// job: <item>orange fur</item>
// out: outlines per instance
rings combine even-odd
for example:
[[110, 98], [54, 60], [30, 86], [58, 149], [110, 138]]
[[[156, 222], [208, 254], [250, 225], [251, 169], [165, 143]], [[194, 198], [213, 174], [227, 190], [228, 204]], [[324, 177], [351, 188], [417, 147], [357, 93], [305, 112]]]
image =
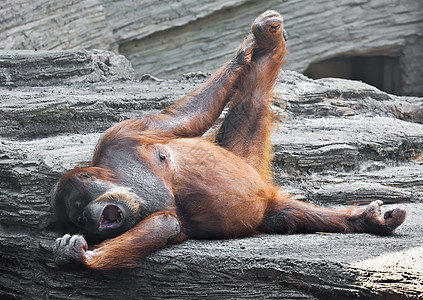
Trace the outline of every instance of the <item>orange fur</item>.
[[[376, 204], [366, 210], [347, 209], [337, 210], [322, 208], [291, 199], [283, 194], [273, 185], [270, 164], [272, 158], [270, 136], [274, 116], [269, 103], [271, 92], [286, 53], [285, 41], [282, 34], [282, 17], [274, 11], [268, 11], [257, 18], [252, 27], [252, 34], [241, 45], [235, 58], [218, 70], [204, 85], [158, 115], [123, 121], [106, 131], [98, 143], [90, 167], [72, 169], [60, 181], [54, 193], [56, 200], [71, 201], [80, 196], [88, 202], [89, 211], [82, 211], [83, 218], [78, 218], [78, 207], [72, 213], [72, 218], [78, 223], [89, 215], [91, 230], [104, 229], [103, 218], [109, 227], [123, 221], [124, 216], [133, 222], [115, 237], [102, 243], [93, 250], [87, 250], [85, 240], [81, 237], [65, 238], [57, 240], [57, 262], [75, 261], [93, 269], [108, 269], [137, 266], [139, 259], [171, 243], [181, 242], [187, 238], [228, 238], [252, 235], [258, 232], [275, 233], [287, 233], [324, 231], [339, 232], [390, 232], [404, 220], [406, 214], [401, 211], [393, 211], [394, 220], [386, 226], [375, 213]], [[225, 106], [229, 105], [229, 111], [214, 140], [201, 137], [215, 122]], [[66, 248], [66, 243], [72, 241], [74, 246]]]

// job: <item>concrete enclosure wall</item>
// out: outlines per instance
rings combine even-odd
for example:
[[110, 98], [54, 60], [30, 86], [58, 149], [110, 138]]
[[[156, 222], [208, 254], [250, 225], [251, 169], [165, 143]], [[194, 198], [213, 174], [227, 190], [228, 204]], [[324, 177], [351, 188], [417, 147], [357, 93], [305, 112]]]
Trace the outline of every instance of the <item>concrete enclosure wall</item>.
[[[423, 38], [423, 2], [419, 0], [319, 0], [315, 1], [287, 0], [252, 1], [246, 0], [206, 0], [202, 1], [184, 0], [159, 1], [151, 0], [86, 0], [64, 1], [28, 0], [4, 0], [0, 12], [0, 49], [35, 49], [48, 50], [94, 48], [117, 51], [129, 58], [138, 76], [148, 73], [161, 77], [175, 77], [185, 72], [196, 71], [213, 71], [232, 55], [238, 44], [249, 31], [251, 23], [258, 14], [267, 9], [275, 9], [284, 15], [286, 28], [289, 35], [288, 45], [290, 52], [286, 67], [313, 76], [313, 70], [325, 77], [336, 76], [331, 70], [332, 58], [344, 58], [362, 61], [369, 57], [378, 57], [383, 61], [395, 61], [393, 77], [387, 78], [384, 82], [394, 81], [389, 86], [383, 85], [377, 87], [397, 94], [412, 95], [423, 95]], [[371, 78], [387, 76], [383, 66], [372, 71]]]

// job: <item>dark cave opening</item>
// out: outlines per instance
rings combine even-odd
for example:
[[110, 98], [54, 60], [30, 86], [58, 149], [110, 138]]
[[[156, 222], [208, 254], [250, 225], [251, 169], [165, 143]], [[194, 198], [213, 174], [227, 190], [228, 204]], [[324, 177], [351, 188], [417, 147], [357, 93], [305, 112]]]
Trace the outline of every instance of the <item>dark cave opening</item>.
[[374, 56], [359, 56], [337, 57], [317, 62], [311, 63], [305, 72], [304, 70], [304, 75], [314, 79], [331, 77], [355, 80], [360, 80], [390, 94], [402, 95], [402, 90], [399, 57], [378, 55]]

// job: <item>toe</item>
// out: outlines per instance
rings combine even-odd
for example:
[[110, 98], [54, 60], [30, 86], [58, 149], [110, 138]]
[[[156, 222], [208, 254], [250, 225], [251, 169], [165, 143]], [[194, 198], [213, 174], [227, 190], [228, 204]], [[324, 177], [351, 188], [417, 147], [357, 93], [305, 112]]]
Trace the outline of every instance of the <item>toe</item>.
[[375, 200], [377, 201], [372, 201], [365, 210], [365, 214], [380, 216], [381, 213], [380, 208], [383, 204], [383, 202], [379, 200]]
[[62, 247], [64, 247], [68, 245], [69, 243], [70, 238], [71, 240], [71, 236], [68, 234], [67, 234], [63, 236], [60, 240], [59, 246]]
[[374, 200], [376, 201], [372, 201], [370, 204], [370, 205], [379, 206], [379, 207], [383, 205], [384, 204], [383, 201], [379, 200]]
[[257, 18], [266, 18], [277, 17], [282, 18], [282, 16], [277, 12], [273, 10], [268, 10], [266, 11], [261, 15]]
[[407, 212], [403, 209], [399, 208], [396, 208], [385, 212], [384, 219], [387, 221], [391, 221], [394, 223], [398, 223], [398, 226], [405, 220]]
[[87, 250], [87, 244], [83, 236], [78, 235], [74, 235], [69, 242], [69, 245], [75, 248], [76, 249], [81, 250], [79, 249]]

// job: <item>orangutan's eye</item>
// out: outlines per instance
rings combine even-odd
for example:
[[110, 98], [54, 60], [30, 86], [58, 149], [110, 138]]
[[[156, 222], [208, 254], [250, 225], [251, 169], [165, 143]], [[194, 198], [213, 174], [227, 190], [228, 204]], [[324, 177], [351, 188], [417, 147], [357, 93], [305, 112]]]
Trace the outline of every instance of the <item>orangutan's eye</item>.
[[78, 177], [82, 179], [87, 179], [91, 177], [91, 174], [87, 173], [80, 173], [79, 172]]
[[161, 161], [162, 159], [162, 161], [166, 159], [166, 155], [161, 152], [159, 152], [159, 157]]

